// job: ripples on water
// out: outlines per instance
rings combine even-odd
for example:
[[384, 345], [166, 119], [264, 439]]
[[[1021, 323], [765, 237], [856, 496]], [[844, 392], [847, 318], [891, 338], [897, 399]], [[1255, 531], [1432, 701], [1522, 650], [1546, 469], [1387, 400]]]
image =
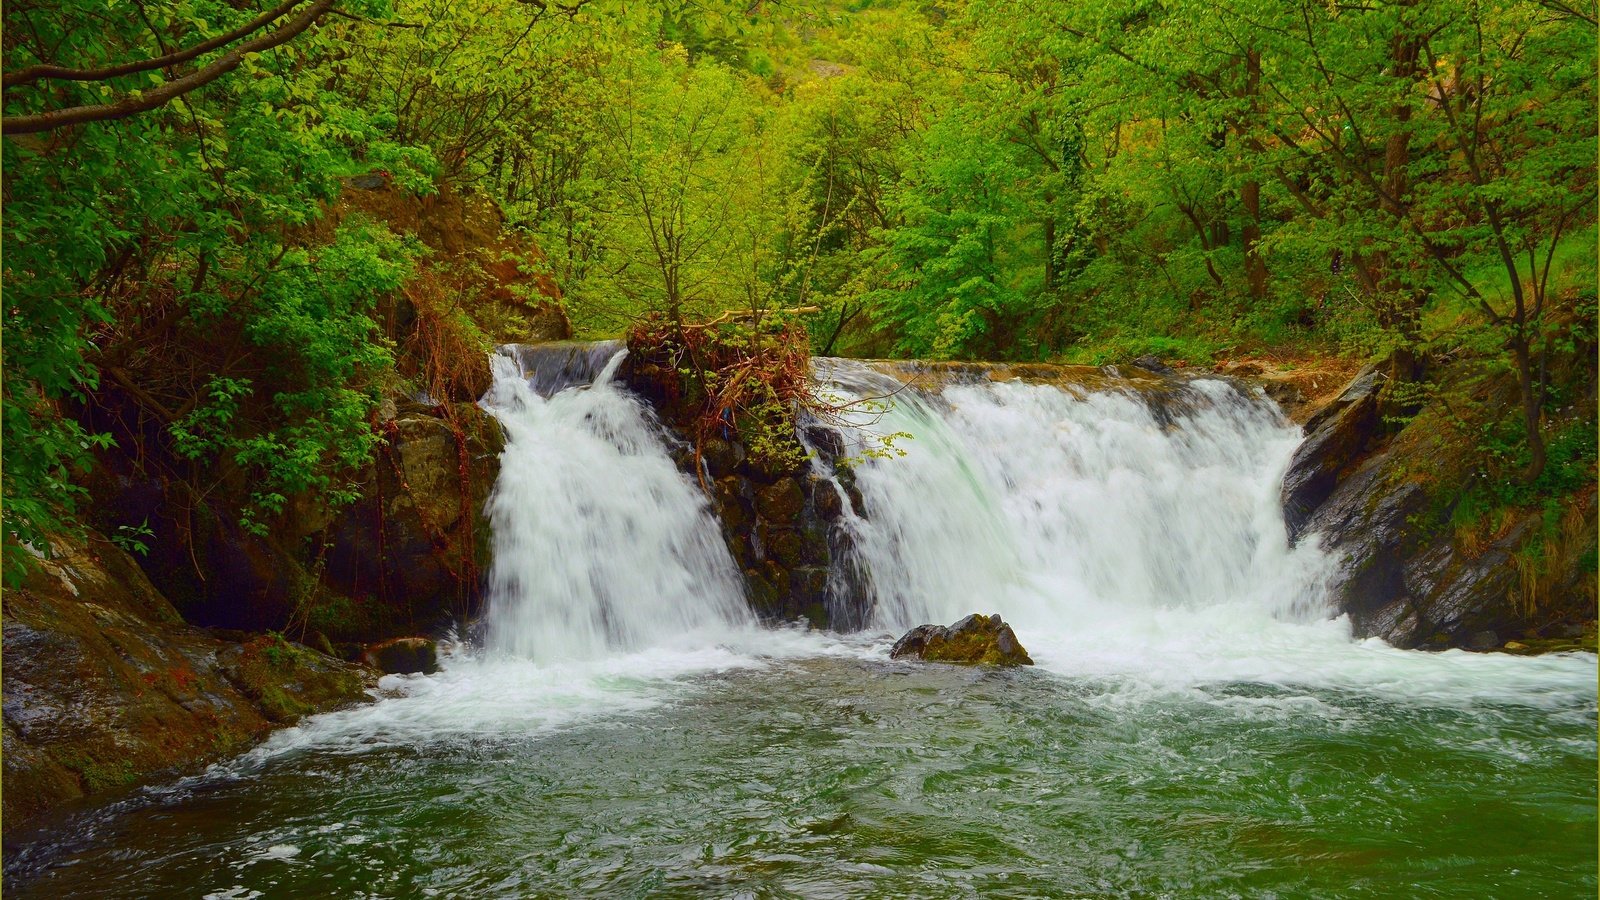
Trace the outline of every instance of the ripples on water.
[[[441, 677], [385, 679], [391, 700], [313, 720], [211, 774], [80, 819], [45, 842], [9, 849], [8, 897], [338, 897], [719, 896], [784, 897], [1590, 896], [1596, 889], [1594, 658], [1534, 659], [1410, 655], [1451, 671], [1432, 686], [1460, 694], [1408, 699], [1384, 684], [1192, 682], [908, 665], [883, 659], [884, 645], [783, 633], [749, 635], [775, 646], [776, 657], [733, 643], [711, 651], [653, 652], [542, 672], [524, 665], [455, 658]], [[1508, 688], [1500, 676], [1518, 667], [1530, 670]]]

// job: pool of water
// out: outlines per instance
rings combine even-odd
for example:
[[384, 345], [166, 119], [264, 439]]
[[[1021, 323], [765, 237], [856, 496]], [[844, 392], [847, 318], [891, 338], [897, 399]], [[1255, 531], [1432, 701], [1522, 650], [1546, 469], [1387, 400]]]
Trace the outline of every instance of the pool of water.
[[1387, 661], [1350, 680], [1281, 672], [1269, 681], [1076, 670], [1061, 662], [1015, 671], [890, 662], [883, 637], [842, 639], [769, 631], [702, 649], [659, 650], [562, 668], [455, 656], [438, 677], [385, 678], [381, 702], [311, 720], [205, 775], [153, 790], [7, 848], [7, 897], [1383, 897], [1592, 897], [1597, 889], [1595, 658], [1590, 655], [1521, 659], [1456, 653], [1428, 655], [1346, 644]]

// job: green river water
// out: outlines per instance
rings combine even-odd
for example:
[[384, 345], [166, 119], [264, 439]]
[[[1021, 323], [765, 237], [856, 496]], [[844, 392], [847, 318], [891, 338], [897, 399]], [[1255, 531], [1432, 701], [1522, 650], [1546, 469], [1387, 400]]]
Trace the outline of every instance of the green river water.
[[[516, 698], [536, 674], [462, 660], [424, 691], [420, 679], [388, 679], [399, 695], [370, 708], [317, 720], [230, 767], [80, 818], [43, 841], [9, 849], [8, 897], [1590, 897], [1596, 893], [1596, 724], [1592, 657], [1502, 661], [1533, 676], [1517, 695], [1403, 697], [1388, 690], [1241, 683], [1153, 684], [1143, 679], [908, 665], [883, 659], [881, 646], [817, 641], [817, 655], [620, 665], [584, 672], [530, 704]], [[1430, 658], [1431, 667], [1478, 665], [1454, 653]]]

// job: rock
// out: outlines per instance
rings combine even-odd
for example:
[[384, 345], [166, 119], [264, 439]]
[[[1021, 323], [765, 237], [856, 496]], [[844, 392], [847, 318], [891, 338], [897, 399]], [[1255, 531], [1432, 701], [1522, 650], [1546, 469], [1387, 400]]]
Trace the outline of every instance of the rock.
[[493, 380], [491, 364], [488, 355], [478, 354], [454, 361], [455, 370], [453, 377], [446, 379], [447, 396], [438, 399], [464, 403], [475, 403], [489, 392]]
[[371, 173], [352, 176], [345, 180], [348, 185], [356, 189], [372, 191], [383, 190], [389, 186], [389, 181], [386, 175], [382, 173]]
[[1297, 449], [1285, 474], [1281, 490], [1282, 504], [1291, 542], [1296, 541], [1313, 512], [1328, 499], [1341, 480], [1369, 448], [1379, 425], [1378, 398], [1383, 380], [1376, 366], [1370, 366], [1359, 374], [1339, 397], [1314, 415], [1306, 424], [1306, 437]]
[[438, 631], [477, 611], [493, 533], [482, 511], [497, 474], [504, 436], [498, 422], [474, 404], [460, 403], [421, 411], [403, 404], [397, 417], [386, 429], [387, 446], [380, 449], [374, 466], [360, 479], [365, 488], [362, 498], [342, 511], [326, 532], [327, 548], [323, 587], [347, 599], [343, 614], [312, 622], [335, 642], [369, 642], [416, 633]]
[[810, 445], [821, 459], [831, 465], [835, 460], [844, 455], [844, 444], [842, 436], [836, 429], [819, 425], [811, 425], [805, 427], [803, 432], [806, 444]]
[[754, 501], [750, 483], [745, 479], [729, 476], [717, 480], [714, 490], [717, 512], [725, 528], [736, 534], [748, 532], [754, 521], [752, 509]]
[[362, 655], [362, 663], [386, 674], [432, 674], [438, 671], [438, 660], [437, 645], [433, 640], [421, 637], [400, 637], [369, 646]]
[[119, 793], [154, 778], [191, 771], [245, 750], [279, 722], [366, 699], [362, 670], [274, 638], [258, 637], [241, 646], [187, 625], [128, 555], [100, 537], [91, 543], [57, 540], [53, 559], [41, 561], [21, 587], [4, 592], [3, 667], [3, 823], [8, 833], [72, 799]]
[[[1369, 446], [1349, 460], [1328, 462], [1321, 471], [1335, 473], [1333, 488], [1305, 519], [1299, 533], [1315, 537], [1338, 563], [1327, 587], [1336, 612], [1348, 615], [1357, 637], [1379, 637], [1400, 648], [1499, 650], [1507, 636], [1522, 635], [1530, 653], [1556, 649], [1526, 639], [1569, 624], [1594, 621], [1594, 576], [1580, 563], [1584, 549], [1593, 547], [1597, 504], [1592, 489], [1563, 500], [1562, 531], [1551, 536], [1542, 509], [1504, 509], [1482, 522], [1458, 506], [1484, 475], [1484, 458], [1472, 439], [1483, 421], [1510, 414], [1517, 403], [1515, 374], [1500, 373], [1485, 377], [1470, 369], [1440, 374], [1441, 391], [1471, 391], [1471, 403], [1452, 408], [1429, 404], [1376, 449]], [[1313, 432], [1322, 432], [1357, 414], [1378, 419], [1370, 369], [1335, 404], [1312, 419]], [[1556, 564], [1532, 583], [1528, 577], [1529, 546], [1534, 540], [1545, 541], [1536, 551]], [[1462, 422], [1462, 411], [1471, 411], [1474, 419]]]
[[757, 528], [763, 558], [773, 560], [786, 569], [799, 565], [805, 560], [805, 544], [801, 534], [794, 529], [783, 527], [773, 527], [763, 524]]
[[813, 501], [816, 512], [821, 521], [830, 523], [836, 521], [842, 517], [844, 500], [842, 490], [829, 481], [818, 479], [813, 485]]
[[259, 636], [245, 643], [231, 647], [217, 656], [223, 674], [243, 693], [258, 705], [269, 721], [289, 725], [303, 716], [363, 699], [365, 686], [358, 672], [346, 664], [273, 634]]
[[1473, 634], [1468, 642], [1468, 649], [1483, 651], [1493, 650], [1501, 646], [1500, 639], [1494, 631], [1485, 630]]
[[1174, 370], [1154, 355], [1145, 355], [1133, 360], [1132, 365], [1139, 368], [1162, 375], [1173, 374]]
[[1009, 625], [1004, 623], [998, 614], [988, 616], [973, 614], [948, 627], [928, 624], [915, 627], [902, 636], [891, 649], [890, 656], [895, 659], [912, 657], [927, 661], [1008, 666], [1034, 665]]
[[746, 454], [742, 443], [731, 442], [718, 438], [711, 438], [703, 442], [701, 449], [701, 458], [713, 478], [721, 479], [731, 474], [744, 461]]
[[756, 509], [763, 519], [774, 524], [787, 525], [794, 522], [805, 506], [805, 495], [796, 480], [792, 478], [783, 478], [770, 485], [759, 488], [756, 492]]

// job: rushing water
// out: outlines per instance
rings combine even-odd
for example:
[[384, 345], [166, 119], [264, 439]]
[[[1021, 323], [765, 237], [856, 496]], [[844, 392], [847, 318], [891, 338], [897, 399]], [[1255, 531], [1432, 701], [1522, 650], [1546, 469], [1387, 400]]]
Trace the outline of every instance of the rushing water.
[[[373, 897], [683, 896], [770, 897], [1581, 897], [1596, 893], [1596, 660], [1587, 653], [1529, 659], [1454, 651], [1429, 655], [1353, 639], [1319, 594], [1332, 563], [1311, 542], [1289, 550], [1277, 505], [1277, 484], [1299, 435], [1269, 404], [1216, 380], [1150, 394], [983, 381], [898, 392], [870, 428], [913, 433], [902, 456], [856, 466], [865, 516], [846, 519], [850, 551], [837, 586], [863, 594], [874, 628], [849, 637], [755, 626], [742, 611], [735, 574], [703, 498], [677, 470], [649, 412], [612, 382], [617, 348], [506, 352], [488, 402], [510, 436], [492, 506], [496, 543], [487, 645], [456, 650], [438, 676], [386, 677], [379, 703], [312, 719], [206, 775], [147, 792], [6, 851], [8, 896]], [[897, 628], [977, 611], [1003, 612], [1040, 665], [1002, 672], [889, 662], [885, 648]], [[899, 382], [860, 364], [833, 363], [818, 373], [841, 397], [887, 395]]]
[[548, 371], [571, 372], [572, 353], [509, 349], [493, 357], [495, 380], [486, 402], [507, 431], [501, 474], [488, 507], [495, 540], [489, 579], [489, 646], [510, 656], [544, 661], [590, 658], [660, 642], [702, 628], [722, 629], [748, 619], [736, 570], [703, 495], [683, 476], [663, 450], [659, 429], [641, 401], [612, 381], [623, 354], [613, 347], [603, 368], [587, 384], [566, 384]]

